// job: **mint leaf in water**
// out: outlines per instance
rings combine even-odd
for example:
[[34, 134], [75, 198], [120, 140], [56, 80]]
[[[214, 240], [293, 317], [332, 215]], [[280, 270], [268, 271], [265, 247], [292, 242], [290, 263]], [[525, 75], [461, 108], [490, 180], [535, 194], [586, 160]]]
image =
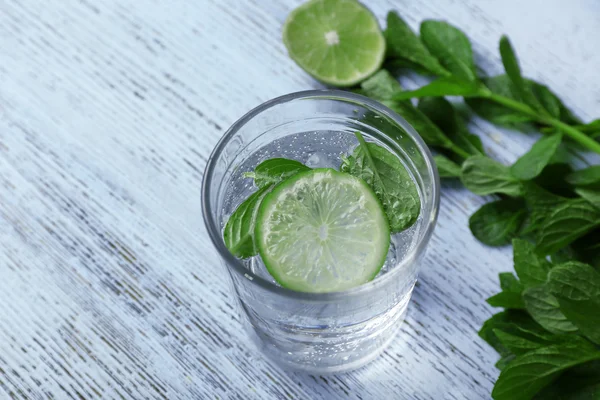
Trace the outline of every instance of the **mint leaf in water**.
[[514, 239], [512, 243], [513, 245], [513, 250], [514, 268], [520, 280], [525, 287], [539, 286], [546, 282], [548, 272], [552, 265], [543, 257], [536, 254], [534, 244], [522, 239]]
[[526, 212], [525, 203], [520, 199], [503, 199], [485, 204], [469, 218], [469, 226], [472, 233], [479, 241], [490, 246], [500, 246], [509, 244], [512, 238], [515, 237], [526, 216]]
[[343, 163], [339, 170], [363, 179], [372, 188], [382, 204], [390, 225], [390, 229], [392, 233], [403, 231], [413, 225], [419, 216], [421, 204], [419, 195], [416, 185], [406, 169], [397, 157], [388, 150], [373, 143], [367, 143], [359, 132], [355, 132], [359, 144], [352, 153]]
[[299, 172], [311, 169], [298, 161], [282, 158], [274, 158], [263, 161], [257, 166], [253, 172], [244, 174], [246, 175], [244, 176], [253, 178], [256, 186], [260, 188], [278, 183]]
[[407, 60], [419, 66], [434, 75], [444, 76], [450, 74], [447, 70], [439, 64], [438, 60], [432, 55], [422, 42], [420, 38], [414, 33], [405, 21], [401, 19], [397, 12], [392, 11], [387, 14], [387, 28], [384, 34], [387, 45], [387, 58], [398, 58]]
[[511, 166], [510, 170], [513, 176], [522, 180], [529, 180], [538, 176], [550, 161], [556, 152], [562, 140], [562, 133], [556, 133], [549, 136], [543, 137], [535, 143], [527, 153], [522, 156]]
[[525, 308], [522, 297], [522, 293], [524, 288], [522, 284], [518, 281], [512, 273], [499, 273], [501, 292], [487, 299], [488, 304], [494, 307], [502, 307], [510, 309], [521, 309]]
[[523, 293], [523, 299], [526, 309], [534, 320], [548, 331], [557, 334], [565, 334], [572, 333], [577, 331], [577, 327], [572, 324], [561, 311], [558, 301], [555, 296], [552, 295], [550, 291], [545, 285], [525, 289]]
[[476, 70], [470, 41], [462, 31], [444, 21], [426, 20], [421, 23], [420, 29], [421, 39], [431, 53], [438, 59], [441, 64], [455, 76], [460, 79], [467, 81], [472, 81], [476, 80]]
[[521, 196], [523, 192], [523, 188], [519, 180], [511, 174], [509, 168], [494, 160], [486, 156], [472, 156], [463, 163], [461, 174], [461, 180], [467, 189], [476, 194], [481, 195], [486, 195], [496, 193], [503, 193], [515, 197]]
[[535, 349], [517, 357], [502, 370], [491, 396], [496, 400], [527, 400], [558, 377], [560, 373], [572, 367], [594, 360], [600, 359], [600, 351], [585, 339], [573, 337], [570, 341]]
[[461, 169], [459, 165], [442, 155], [437, 155], [433, 157], [438, 171], [440, 178], [455, 178], [460, 177]]
[[264, 161], [257, 166], [253, 172], [245, 173], [244, 176], [254, 179], [254, 183], [259, 189], [238, 206], [227, 221], [223, 235], [225, 244], [231, 253], [237, 257], [246, 258], [257, 255], [258, 251], [255, 245], [254, 236], [255, 227], [258, 210], [263, 199], [273, 186], [278, 183], [301, 171], [311, 169], [298, 161], [281, 158], [275, 158]]
[[271, 188], [272, 184], [261, 188], [256, 192], [251, 195], [243, 202], [238, 207], [229, 218], [226, 224], [223, 235], [225, 244], [228, 249], [235, 257], [246, 258], [254, 256], [258, 253], [254, 240], [254, 232], [258, 210], [263, 198]]

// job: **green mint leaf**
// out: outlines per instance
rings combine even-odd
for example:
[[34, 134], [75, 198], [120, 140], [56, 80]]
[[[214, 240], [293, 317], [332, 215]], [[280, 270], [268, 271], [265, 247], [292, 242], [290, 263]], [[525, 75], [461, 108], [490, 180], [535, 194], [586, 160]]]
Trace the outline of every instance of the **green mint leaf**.
[[499, 47], [502, 61], [506, 72], [518, 93], [520, 98], [528, 105], [535, 110], [542, 110], [543, 108], [537, 98], [534, 96], [530, 86], [525, 81], [522, 76], [518, 61], [515, 53], [510, 42], [506, 36], [502, 36]]
[[400, 92], [394, 96], [394, 100], [405, 100], [413, 98], [419, 98], [431, 96], [433, 97], [450, 96], [461, 96], [465, 97], [476, 96], [481, 96], [481, 87], [477, 81], [468, 81], [452, 76], [440, 78], [418, 89], [411, 91], [406, 91]]
[[541, 224], [537, 236], [537, 249], [540, 254], [551, 254], [582, 236], [596, 227], [600, 226], [600, 211], [591, 204], [586, 199], [572, 199], [559, 206], [548, 214]]
[[587, 168], [575, 171], [566, 177], [567, 182], [575, 186], [586, 186], [591, 185], [600, 184], [600, 165], [596, 165]]
[[480, 155], [485, 153], [479, 136], [470, 133], [463, 118], [449, 101], [442, 97], [424, 97], [419, 100], [418, 109], [430, 119], [440, 130], [446, 134], [455, 145], [472, 155]]
[[511, 167], [511, 172], [513, 176], [522, 180], [530, 180], [539, 175], [548, 164], [556, 152], [562, 140], [562, 133], [556, 133], [552, 135], [543, 137], [534, 144], [529, 151], [517, 160]]
[[493, 389], [492, 396], [495, 400], [530, 400], [536, 393], [556, 379], [565, 370], [590, 361], [600, 359], [600, 351], [585, 339], [574, 337], [569, 341], [536, 349], [518, 356], [503, 369]]
[[540, 285], [546, 282], [548, 272], [552, 265], [543, 257], [540, 256], [535, 253], [535, 246], [531, 243], [525, 240], [519, 239], [514, 239], [512, 243], [513, 245], [513, 251], [514, 267], [518, 277], [525, 287], [531, 287]]
[[311, 169], [298, 161], [282, 158], [272, 158], [264, 161], [257, 166], [252, 174], [247, 174], [248, 177], [252, 177], [256, 186], [260, 188], [278, 183], [299, 172]]
[[516, 358], [516, 355], [511, 353], [505, 356], [503, 356], [496, 362], [495, 366], [501, 371], [513, 360]]
[[461, 167], [457, 164], [446, 157], [442, 155], [437, 155], [433, 157], [438, 170], [439, 176], [442, 178], [455, 178], [460, 177]]
[[582, 132], [590, 134], [599, 133], [600, 133], [600, 119], [596, 119], [586, 124], [579, 124], [575, 126], [574, 127]]
[[382, 204], [390, 225], [390, 229], [392, 233], [403, 231], [415, 223], [420, 212], [421, 203], [417, 187], [407, 171], [398, 158], [388, 150], [373, 143], [366, 143], [361, 134], [356, 132], [359, 144], [353, 152], [341, 166], [340, 170], [362, 179], [371, 186]]
[[499, 329], [495, 329], [494, 332], [499, 341], [508, 349], [515, 355], [519, 355], [527, 352], [533, 349], [543, 347], [549, 343], [545, 342], [542, 342], [531, 340], [522, 336], [510, 333], [504, 331]]
[[568, 298], [574, 300], [579, 300], [600, 299], [600, 273], [589, 265], [578, 262], [568, 262], [554, 267], [550, 272], [548, 276], [548, 286], [551, 292], [555, 295], [562, 298]]
[[412, 105], [409, 101], [396, 101], [392, 100], [393, 95], [401, 91], [400, 83], [386, 70], [381, 70], [365, 81], [361, 84], [361, 88], [367, 96], [379, 101], [403, 117], [416, 130], [426, 143], [430, 146], [452, 149], [454, 145], [450, 139], [426, 116]]
[[522, 298], [523, 286], [515, 277], [512, 273], [500, 273], [499, 275], [502, 292], [499, 293], [487, 299], [488, 304], [494, 307], [502, 307], [512, 309], [521, 309], [525, 308]]
[[574, 192], [573, 188], [566, 180], [566, 176], [570, 174], [573, 170], [569, 164], [561, 162], [555, 162], [556, 155], [562, 152], [563, 147], [559, 147], [559, 149], [556, 153], [554, 158], [550, 162], [542, 171], [538, 176], [533, 179], [533, 183], [554, 194], [565, 197], [574, 197]]
[[512, 310], [510, 309], [494, 315], [484, 323], [478, 334], [483, 339], [495, 349], [500, 355], [505, 356], [513, 353], [498, 339], [495, 333], [496, 329], [508, 333], [520, 336], [531, 341], [549, 344], [556, 341], [555, 336], [547, 331], [530, 317], [529, 313], [519, 310]]
[[[465, 101], [473, 111], [483, 118], [488, 120], [496, 124], [515, 128], [520, 126], [525, 123], [533, 122], [532, 117], [506, 107], [484, 98], [466, 98]], [[481, 79], [485, 85], [492, 93], [518, 101], [522, 101], [518, 93], [510, 79], [507, 75], [500, 75], [488, 78]]]
[[261, 187], [257, 192], [251, 195], [243, 202], [238, 207], [229, 218], [225, 226], [223, 235], [225, 244], [229, 251], [236, 257], [245, 258], [255, 256], [258, 252], [254, 242], [254, 231], [258, 210], [263, 198], [268, 192], [272, 185]]
[[420, 29], [421, 39], [430, 52], [436, 57], [443, 66], [455, 76], [460, 79], [468, 81], [473, 81], [477, 79], [476, 69], [474, 64], [471, 43], [464, 33], [455, 27], [443, 21], [426, 20], [421, 23]]
[[515, 237], [526, 216], [526, 212], [525, 203], [520, 199], [502, 199], [485, 204], [469, 218], [469, 226], [472, 233], [480, 242], [490, 246], [500, 246], [509, 244], [512, 238]]
[[554, 93], [545, 85], [529, 80], [528, 82], [532, 92], [535, 97], [539, 102], [540, 105], [546, 110], [548, 114], [554, 118], [560, 119], [561, 115], [561, 107], [562, 103]]
[[535, 395], [534, 400], [593, 400], [599, 398], [600, 390], [600, 362], [596, 361], [591, 361], [568, 369], [557, 379], [551, 384]]
[[525, 289], [523, 293], [523, 299], [526, 309], [535, 321], [551, 333], [560, 334], [565, 334], [572, 333], [577, 331], [577, 327], [572, 324], [561, 311], [558, 301], [550, 292], [546, 286], [542, 285]]
[[595, 207], [600, 210], [600, 189], [577, 188], [575, 191], [576, 193]]
[[515, 197], [521, 196], [523, 192], [523, 188], [518, 179], [511, 175], [509, 168], [498, 162], [486, 156], [472, 156], [463, 163], [461, 174], [461, 180], [467, 189], [476, 194], [481, 195], [486, 195], [496, 193], [503, 193]]
[[384, 34], [387, 45], [387, 57], [405, 59], [421, 67], [429, 73], [435, 75], [444, 76], [449, 75], [449, 72], [439, 64], [438, 60], [432, 55], [422, 42], [420, 38], [414, 33], [405, 21], [401, 19], [397, 12], [392, 11], [387, 14], [387, 28]]
[[423, 75], [431, 75], [431, 71], [423, 67], [422, 66], [407, 59], [399, 58], [395, 58], [393, 59], [389, 59], [384, 63], [384, 68], [395, 74], [400, 75], [403, 71], [408, 70]]
[[570, 199], [555, 195], [533, 183], [529, 182], [523, 183], [525, 200], [530, 211], [529, 219], [527, 227], [523, 230], [523, 234], [537, 233], [540, 229], [548, 217], [558, 208], [568, 203]]
[[600, 272], [596, 271], [592, 266], [577, 262], [568, 262], [553, 268], [548, 277], [548, 287], [551, 292], [558, 300], [561, 312], [576, 326], [578, 327], [581, 333], [596, 343], [600, 344]]
[[380, 70], [372, 76], [361, 83], [361, 88], [365, 95], [374, 99], [382, 102], [391, 100], [394, 95], [403, 89], [397, 79], [390, 74], [387, 70]]

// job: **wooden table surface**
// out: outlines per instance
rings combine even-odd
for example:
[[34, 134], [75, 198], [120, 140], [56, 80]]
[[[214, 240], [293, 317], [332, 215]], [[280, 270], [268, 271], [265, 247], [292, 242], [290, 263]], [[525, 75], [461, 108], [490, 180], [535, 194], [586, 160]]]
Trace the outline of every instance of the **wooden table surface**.
[[[200, 183], [208, 155], [224, 131], [247, 110], [271, 98], [294, 91], [321, 87], [289, 59], [280, 38], [282, 22], [299, 1], [227, 0], [149, 1], [127, 0], [0, 0], [0, 398], [265, 399], [487, 399], [498, 372], [493, 365], [498, 356], [476, 334], [493, 311], [483, 300], [498, 290], [497, 272], [512, 270], [510, 248], [492, 249], [479, 244], [468, 231], [467, 219], [486, 199], [468, 193], [457, 184], [444, 184], [439, 219], [405, 323], [389, 349], [368, 367], [343, 375], [322, 377], [288, 373], [261, 357], [251, 344], [241, 326], [225, 273], [207, 236], [200, 211]], [[463, 29], [472, 39], [478, 63], [488, 74], [501, 72], [497, 44], [502, 32], [510, 35], [526, 75], [548, 84], [585, 120], [600, 116], [600, 3], [594, 0], [565, 1], [385, 0], [367, 2], [382, 22], [388, 10], [395, 8], [415, 27], [424, 18], [446, 19]], [[486, 148], [495, 158], [509, 163], [526, 150], [537, 136], [501, 130], [477, 118], [471, 128], [482, 137]], [[407, 86], [415, 85], [415, 77], [407, 79]]]

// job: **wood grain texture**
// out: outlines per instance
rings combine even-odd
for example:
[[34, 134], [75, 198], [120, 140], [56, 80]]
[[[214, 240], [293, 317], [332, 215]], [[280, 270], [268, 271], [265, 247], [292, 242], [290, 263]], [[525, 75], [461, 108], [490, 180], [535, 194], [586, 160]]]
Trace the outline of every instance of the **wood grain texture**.
[[[265, 399], [488, 399], [496, 374], [496, 353], [477, 337], [477, 330], [493, 311], [483, 300], [497, 291], [497, 273], [511, 269], [510, 249], [490, 249], [474, 241], [467, 227], [468, 216], [487, 200], [445, 183], [439, 222], [405, 324], [390, 348], [370, 366], [349, 374], [324, 377], [288, 373], [262, 358], [243, 333], [228, 284], [202, 223], [198, 190], [208, 154], [228, 126], [249, 109], [280, 94], [319, 86], [289, 59], [279, 37], [282, 21], [299, 0], [213, 0], [160, 2], [131, 0], [75, 1], [0, 0], [0, 398]], [[549, 84], [585, 121], [600, 115], [600, 52], [600, 3], [590, 0], [565, 3], [559, 0], [493, 2], [442, 0], [435, 2], [381, 0], [367, 2], [382, 22], [388, 9], [398, 9], [413, 27], [426, 18], [444, 18], [459, 26], [472, 38], [479, 66], [491, 74], [500, 71], [497, 43], [502, 32], [510, 35], [526, 75]], [[503, 130], [481, 120], [474, 120], [473, 129], [482, 136], [486, 148], [500, 161], [514, 161], [537, 137]], [[406, 77], [407, 86], [414, 86], [421, 78]]]

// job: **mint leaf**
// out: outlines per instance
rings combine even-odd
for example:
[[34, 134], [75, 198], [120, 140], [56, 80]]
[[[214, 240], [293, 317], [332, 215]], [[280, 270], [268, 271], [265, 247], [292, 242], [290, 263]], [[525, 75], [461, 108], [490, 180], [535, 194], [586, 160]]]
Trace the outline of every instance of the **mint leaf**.
[[442, 97], [425, 97], [420, 99], [418, 105], [418, 109], [430, 119], [440, 130], [446, 134], [455, 145], [472, 155], [480, 155], [485, 153], [479, 136], [470, 133], [463, 118], [449, 101]]
[[437, 155], [433, 157], [438, 170], [439, 176], [442, 178], [453, 178], [460, 177], [461, 167], [457, 164], [450, 160], [446, 157], [442, 155]]
[[486, 195], [496, 193], [503, 193], [515, 197], [521, 196], [523, 192], [523, 188], [518, 179], [511, 175], [509, 168], [486, 156], [472, 156], [463, 163], [461, 174], [461, 180], [467, 189], [476, 194], [481, 195]]
[[600, 362], [596, 361], [591, 361], [568, 369], [557, 379], [551, 384], [535, 395], [534, 400], [589, 400], [598, 399], [600, 394]]
[[551, 254], [582, 236], [596, 227], [600, 226], [600, 211], [587, 201], [583, 199], [574, 199], [566, 202], [552, 211], [548, 212], [548, 216], [542, 222], [537, 235], [537, 249], [540, 254]]
[[573, 337], [570, 341], [535, 349], [518, 356], [503, 369], [493, 389], [492, 396], [495, 400], [527, 400], [558, 377], [560, 373], [572, 367], [594, 360], [600, 359], [600, 352], [592, 344], [581, 338]]
[[501, 246], [510, 243], [511, 240], [517, 233], [526, 216], [526, 210], [524, 202], [520, 199], [502, 199], [484, 205], [469, 218], [469, 226], [472, 233], [479, 241], [490, 246]]
[[255, 168], [254, 172], [245, 174], [246, 177], [252, 177], [256, 186], [260, 188], [268, 186], [273, 184], [278, 183], [299, 172], [311, 169], [298, 161], [282, 158], [274, 158], [263, 161]]
[[523, 293], [523, 299], [526, 309], [534, 320], [548, 331], [557, 334], [564, 334], [576, 332], [577, 328], [572, 324], [560, 310], [558, 300], [552, 295], [547, 287], [543, 286], [532, 287], [525, 289]]
[[366, 96], [370, 97], [382, 103], [404, 118], [419, 134], [429, 146], [439, 147], [448, 149], [452, 149], [454, 145], [450, 139], [432, 122], [423, 113], [418, 110], [408, 101], [398, 101], [392, 100], [393, 95], [401, 91], [400, 83], [386, 70], [381, 70], [361, 84], [361, 88]]
[[443, 21], [426, 20], [421, 23], [420, 29], [421, 39], [430, 52], [436, 57], [443, 66], [455, 76], [460, 79], [468, 81], [474, 81], [477, 77], [470, 41], [464, 33], [455, 27]]
[[530, 85], [527, 85], [521, 74], [521, 71], [515, 54], [511, 44], [506, 36], [502, 36], [499, 47], [502, 61], [506, 72], [522, 100], [534, 110], [539, 111], [543, 109], [537, 98], [532, 93]]
[[[466, 98], [465, 101], [473, 111], [483, 118], [500, 125], [511, 127], [517, 127], [524, 123], [535, 121], [529, 116], [496, 103], [496, 102], [483, 98]], [[485, 85], [492, 93], [518, 101], [522, 101], [518, 93], [510, 79], [507, 75], [499, 75], [488, 78], [481, 79]]]
[[361, 83], [361, 88], [364, 94], [365, 95], [385, 104], [392, 109], [394, 102], [385, 103], [386, 101], [390, 101], [394, 95], [403, 90], [397, 79], [390, 74], [387, 70], [380, 70], [372, 76]]
[[556, 152], [562, 140], [562, 133], [557, 133], [549, 136], [543, 137], [535, 143], [527, 153], [522, 156], [512, 165], [510, 170], [513, 176], [522, 180], [531, 180], [540, 174], [544, 168], [550, 161]]
[[512, 353], [498, 338], [494, 332], [498, 330], [525, 338], [532, 341], [549, 344], [555, 342], [555, 336], [547, 331], [531, 318], [528, 313], [520, 310], [508, 310], [494, 315], [484, 323], [478, 334], [483, 339], [495, 349], [500, 355], [505, 356]]
[[561, 109], [562, 103], [558, 98], [547, 86], [533, 81], [529, 81], [529, 86], [535, 97], [550, 116], [560, 119], [561, 113]]
[[246, 258], [254, 256], [258, 253], [254, 240], [254, 230], [259, 207], [264, 197], [272, 187], [272, 185], [261, 187], [257, 192], [251, 195], [243, 202], [238, 207], [229, 218], [225, 226], [223, 235], [225, 244], [228, 249], [235, 257]]
[[577, 188], [575, 191], [576, 193], [595, 207], [600, 210], [600, 189]]
[[600, 344], [600, 273], [589, 265], [577, 262], [569, 262], [553, 268], [548, 277], [548, 287], [558, 300], [562, 312], [574, 325], [578, 327], [581, 333], [596, 343]]
[[[533, 183], [554, 194], [565, 197], [573, 197], [574, 193], [573, 188], [564, 178], [574, 170], [567, 163], [561, 162], [554, 162], [554, 159], [551, 159], [549, 164], [545, 167], [539, 175], [533, 179]], [[559, 149], [555, 154], [555, 156], [561, 152], [564, 147], [559, 147]]]
[[387, 58], [401, 58], [419, 66], [428, 72], [434, 75], [444, 76], [450, 74], [447, 70], [439, 64], [438, 60], [432, 55], [422, 42], [420, 38], [414, 33], [405, 21], [401, 19], [397, 12], [392, 11], [387, 14], [387, 28], [384, 34], [387, 45]]
[[516, 279], [512, 273], [500, 273], [499, 275], [502, 292], [499, 293], [487, 299], [488, 304], [494, 307], [501, 307], [513, 309], [521, 309], [525, 308], [523, 301], [521, 296], [524, 288], [522, 284]]
[[529, 182], [525, 182], [523, 185], [524, 189], [524, 195], [527, 206], [530, 211], [529, 219], [527, 227], [523, 230], [523, 234], [537, 233], [548, 218], [556, 209], [568, 203], [570, 199], [555, 195], [533, 183]]
[[537, 286], [546, 283], [547, 275], [552, 265], [543, 257], [541, 257], [535, 253], [535, 246], [531, 243], [525, 240], [519, 239], [514, 239], [512, 243], [513, 245], [513, 251], [514, 267], [518, 277], [524, 286], [527, 287]]
[[340, 169], [342, 171], [363, 179], [372, 188], [382, 204], [390, 225], [391, 233], [403, 231], [415, 223], [419, 215], [421, 206], [419, 194], [416, 185], [399, 159], [388, 150], [373, 143], [366, 143], [361, 134], [357, 132], [355, 134], [359, 142], [352, 154], [345, 160]]
[[405, 100], [413, 98], [419, 98], [431, 96], [433, 97], [450, 96], [462, 96], [464, 97], [477, 96], [481, 95], [481, 87], [477, 81], [468, 81], [452, 76], [440, 78], [416, 90], [399, 92], [394, 97], [395, 100]]
[[586, 186], [591, 185], [600, 184], [600, 165], [596, 165], [587, 168], [575, 171], [566, 177], [567, 182], [575, 186]]
[[495, 329], [494, 332], [496, 336], [501, 343], [514, 354], [517, 355], [525, 353], [530, 350], [535, 349], [546, 346], [548, 342], [535, 341], [515, 334], [509, 333], [499, 329]]

